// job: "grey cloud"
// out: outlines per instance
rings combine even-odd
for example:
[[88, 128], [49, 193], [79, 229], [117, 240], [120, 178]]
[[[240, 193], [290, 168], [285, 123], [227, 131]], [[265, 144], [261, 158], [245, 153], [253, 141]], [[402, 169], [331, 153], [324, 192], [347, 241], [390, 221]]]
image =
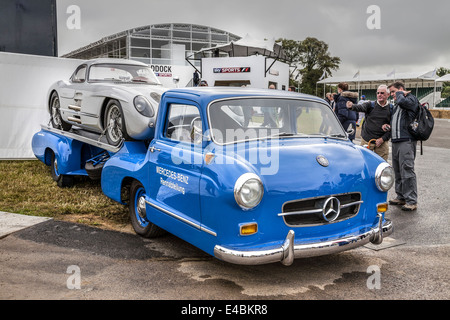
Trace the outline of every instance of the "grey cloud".
[[[261, 0], [131, 0], [126, 2], [119, 0], [57, 0], [59, 17], [59, 37], [60, 53], [68, 52], [112, 34], [135, 27], [157, 23], [180, 22], [200, 24], [219, 28], [243, 36], [249, 34], [257, 38], [285, 38], [299, 40], [312, 36], [329, 43], [330, 54], [341, 57], [342, 63], [339, 72], [348, 72], [357, 68], [371, 70], [394, 66], [399, 69], [415, 67], [419, 69], [432, 65], [450, 67], [450, 43], [448, 39], [450, 27], [450, 20], [446, 16], [450, 10], [450, 2], [445, 0], [422, 1], [418, 0], [343, 0], [339, 1], [333, 0], [306, 1], [302, 0], [279, 0], [275, 1]], [[65, 29], [66, 7], [72, 4], [79, 5], [82, 11], [82, 29], [79, 33]], [[370, 15], [366, 12], [368, 5], [378, 5], [381, 10], [381, 30], [368, 30], [366, 23]]]

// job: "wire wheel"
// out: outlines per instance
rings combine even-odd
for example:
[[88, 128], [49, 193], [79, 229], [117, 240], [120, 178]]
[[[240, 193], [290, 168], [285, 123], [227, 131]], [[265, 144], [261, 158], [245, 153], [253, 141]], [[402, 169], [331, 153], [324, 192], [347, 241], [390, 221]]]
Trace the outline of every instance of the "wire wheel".
[[63, 121], [62, 118], [60, 108], [60, 102], [58, 94], [54, 92], [51, 97], [50, 104], [51, 122], [53, 127], [59, 129], [63, 129], [61, 130], [67, 131], [71, 129], [71, 125]]
[[112, 100], [108, 104], [106, 108], [104, 125], [106, 126], [106, 138], [110, 144], [116, 146], [120, 144], [122, 140], [126, 137], [123, 114], [121, 107], [118, 101]]

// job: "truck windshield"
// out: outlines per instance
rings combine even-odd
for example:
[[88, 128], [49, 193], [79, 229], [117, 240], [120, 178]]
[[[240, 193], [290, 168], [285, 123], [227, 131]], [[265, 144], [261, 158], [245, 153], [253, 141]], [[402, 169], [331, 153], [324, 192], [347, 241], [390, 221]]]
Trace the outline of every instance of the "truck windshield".
[[90, 67], [88, 81], [91, 82], [108, 82], [131, 83], [155, 84], [160, 84], [159, 80], [156, 77], [152, 69], [148, 67], [138, 65], [118, 64], [97, 64]]
[[300, 137], [311, 137], [348, 138], [330, 107], [318, 102], [305, 100], [272, 98], [245, 98], [218, 101], [211, 104], [208, 110], [212, 139], [217, 143], [222, 144], [258, 139]]

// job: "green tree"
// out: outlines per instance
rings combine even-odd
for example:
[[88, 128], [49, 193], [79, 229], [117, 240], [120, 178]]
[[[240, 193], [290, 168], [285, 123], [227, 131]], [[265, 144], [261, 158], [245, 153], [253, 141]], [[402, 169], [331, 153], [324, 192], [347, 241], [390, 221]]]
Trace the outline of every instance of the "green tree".
[[[329, 46], [325, 42], [312, 37], [308, 37], [302, 41], [298, 41], [286, 39], [280, 39], [276, 42], [280, 42], [288, 58], [291, 62], [291, 66], [296, 67], [295, 71], [292, 73], [290, 81], [292, 85], [300, 85], [302, 93], [316, 94], [316, 84], [325, 72], [325, 77], [332, 75], [332, 71], [338, 69], [341, 61], [340, 57], [333, 57], [328, 50]], [[302, 75], [300, 84], [296, 83], [296, 79], [298, 79], [298, 75]], [[323, 88], [318, 88], [319, 90], [318, 94], [321, 95]]]
[[[441, 94], [441, 98], [445, 99], [446, 98], [450, 96], [450, 82], [444, 82], [443, 85]], [[437, 70], [436, 74], [440, 77], [450, 73], [450, 69], [444, 68], [445, 67], [441, 67]]]

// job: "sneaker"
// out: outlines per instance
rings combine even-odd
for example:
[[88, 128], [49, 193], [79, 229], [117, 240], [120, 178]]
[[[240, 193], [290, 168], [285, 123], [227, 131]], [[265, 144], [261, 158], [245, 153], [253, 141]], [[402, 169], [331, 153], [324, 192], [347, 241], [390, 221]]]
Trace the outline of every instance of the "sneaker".
[[401, 210], [406, 211], [413, 211], [417, 209], [417, 204], [406, 204], [402, 206], [401, 209]]
[[389, 201], [389, 204], [394, 205], [404, 205], [406, 204], [405, 200], [397, 199], [393, 199]]

